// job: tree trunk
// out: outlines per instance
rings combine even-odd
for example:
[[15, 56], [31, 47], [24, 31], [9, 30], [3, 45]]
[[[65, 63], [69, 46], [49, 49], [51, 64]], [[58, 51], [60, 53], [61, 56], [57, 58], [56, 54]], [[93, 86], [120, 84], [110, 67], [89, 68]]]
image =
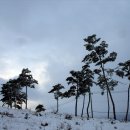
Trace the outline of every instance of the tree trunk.
[[130, 85], [129, 83], [128, 91], [127, 104], [127, 109], [125, 119], [126, 122], [128, 120], [128, 116], [129, 108], [129, 97], [130, 89]]
[[27, 109], [27, 85], [26, 88], [26, 108], [24, 109]]
[[109, 93], [112, 104], [113, 108], [113, 114], [115, 121], [116, 119], [116, 117], [115, 106], [111, 92], [109, 88], [109, 87], [106, 77], [103, 65], [101, 63], [101, 67], [103, 74], [105, 80], [108, 93]]
[[83, 117], [84, 108], [85, 102], [85, 93], [83, 96], [83, 105], [82, 110], [81, 117]]
[[78, 96], [79, 86], [77, 82], [76, 94], [76, 98], [75, 109], [75, 116], [77, 116], [77, 108], [78, 102], [78, 98], [79, 94]]
[[16, 110], [16, 98], [14, 104]]
[[57, 109], [56, 113], [58, 113], [58, 105], [59, 107], [58, 99], [56, 99], [57, 101]]
[[12, 99], [10, 98], [9, 100], [9, 104], [7, 104], [11, 107], [9, 108], [12, 108]]
[[77, 116], [77, 106], [78, 100], [78, 96], [76, 96], [76, 100], [75, 107], [75, 116]]
[[15, 97], [14, 106], [16, 110], [16, 89], [15, 91]]
[[90, 96], [91, 96], [89, 91], [89, 99], [87, 107], [87, 117], [89, 120], [89, 112], [90, 100]]
[[9, 105], [11, 109], [12, 107], [12, 89], [11, 87], [9, 98]]
[[91, 108], [91, 115], [93, 119], [93, 111], [92, 98], [92, 93], [90, 91], [90, 96]]
[[109, 94], [107, 89], [107, 97], [108, 109], [108, 120], [110, 116], [109, 113], [110, 115], [110, 107], [109, 98]]

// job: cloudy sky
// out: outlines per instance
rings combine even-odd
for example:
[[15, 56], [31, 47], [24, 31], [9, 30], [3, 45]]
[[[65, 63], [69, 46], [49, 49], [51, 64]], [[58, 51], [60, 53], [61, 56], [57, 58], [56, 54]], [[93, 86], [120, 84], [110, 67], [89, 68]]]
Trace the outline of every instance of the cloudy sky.
[[60, 84], [66, 85], [65, 79], [69, 75], [69, 71], [73, 69], [77, 70], [81, 68], [81, 62], [86, 53], [84, 46], [83, 38], [87, 37], [88, 35], [95, 34], [108, 42], [110, 50], [115, 50], [118, 54], [117, 62], [124, 61], [130, 58], [130, 50], [129, 52], [130, 45], [129, 41], [130, 27], [130, 0], [63, 0], [0, 0], [0, 79], [1, 83], [20, 74], [21, 70], [24, 68], [29, 68], [32, 72], [34, 78], [38, 80], [39, 84], [35, 90], [30, 90], [29, 96], [30, 102], [29, 101], [30, 109], [34, 104], [34, 106], [39, 103], [42, 103], [49, 107], [53, 106], [56, 103], [51, 99], [54, 96], [46, 93], [52, 88], [50, 87], [58, 83], [62, 83]]

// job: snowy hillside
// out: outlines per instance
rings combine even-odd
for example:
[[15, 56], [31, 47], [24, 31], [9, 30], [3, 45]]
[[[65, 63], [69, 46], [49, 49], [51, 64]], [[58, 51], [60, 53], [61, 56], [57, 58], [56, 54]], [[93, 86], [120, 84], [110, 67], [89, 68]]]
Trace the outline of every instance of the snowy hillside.
[[125, 122], [116, 121], [103, 119], [92, 119], [88, 120], [85, 118], [83, 118], [71, 116], [70, 117], [65, 114], [57, 114], [57, 115], [53, 113], [45, 113], [45, 112], [38, 115], [36, 113], [29, 110], [17, 110], [4, 108], [0, 107], [0, 130], [129, 130], [130, 128], [130, 122], [125, 123]]

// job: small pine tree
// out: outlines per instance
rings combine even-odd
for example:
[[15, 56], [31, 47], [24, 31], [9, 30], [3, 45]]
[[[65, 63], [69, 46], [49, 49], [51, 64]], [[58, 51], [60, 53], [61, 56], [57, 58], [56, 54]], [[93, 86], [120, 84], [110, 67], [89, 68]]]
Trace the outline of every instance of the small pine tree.
[[15, 108], [24, 102], [25, 102], [25, 93], [21, 91], [22, 89], [19, 84], [19, 80], [17, 79], [10, 79], [7, 83], [3, 84], [2, 87], [1, 93], [3, 96], [4, 97], [0, 100], [3, 102], [3, 105], [6, 104], [12, 108], [14, 102], [14, 106]]
[[42, 104], [38, 104], [40, 105], [36, 106], [35, 111], [36, 109], [36, 113], [37, 112], [45, 111], [46, 110]]
[[56, 114], [59, 110], [59, 97], [63, 96], [62, 95], [62, 92], [59, 91], [65, 87], [60, 84], [56, 84], [58, 85], [54, 85], [53, 88], [47, 93], [54, 93], [54, 98], [56, 99], [57, 103], [57, 107]]
[[93, 109], [92, 100], [92, 96], [91, 87], [93, 86], [94, 80], [93, 81], [94, 77], [94, 74], [92, 70], [90, 68], [89, 64], [85, 64], [82, 68], [82, 75], [83, 75], [81, 84], [80, 89], [81, 93], [84, 97], [83, 104], [82, 112], [81, 116], [83, 116], [84, 102], [85, 98], [85, 94], [88, 93], [89, 93], [89, 99], [87, 107], [87, 114], [89, 120], [89, 107], [91, 103], [91, 115], [93, 119]]
[[70, 90], [69, 88], [68, 93], [69, 97], [74, 96], [75, 96], [76, 101], [75, 104], [75, 116], [77, 116], [77, 111], [78, 103], [78, 99], [80, 94], [79, 89], [80, 85], [80, 81], [82, 80], [81, 72], [79, 71], [72, 71], [74, 70], [70, 71], [71, 76], [66, 79], [66, 80], [69, 86], [71, 83]]

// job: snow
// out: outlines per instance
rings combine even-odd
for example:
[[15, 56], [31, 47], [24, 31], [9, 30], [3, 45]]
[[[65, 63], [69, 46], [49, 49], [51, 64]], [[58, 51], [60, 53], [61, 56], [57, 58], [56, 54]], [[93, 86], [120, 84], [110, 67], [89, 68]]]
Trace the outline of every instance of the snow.
[[22, 110], [12, 109], [0, 107], [0, 130], [129, 130], [130, 128], [130, 122], [124, 122], [107, 119], [93, 119], [87, 120], [87, 118], [76, 117], [71, 115], [72, 117], [72, 119], [65, 119], [66, 115], [67, 114], [56, 114], [49, 112], [43, 112], [39, 113], [42, 115], [37, 115], [37, 113], [33, 111], [29, 110]]

